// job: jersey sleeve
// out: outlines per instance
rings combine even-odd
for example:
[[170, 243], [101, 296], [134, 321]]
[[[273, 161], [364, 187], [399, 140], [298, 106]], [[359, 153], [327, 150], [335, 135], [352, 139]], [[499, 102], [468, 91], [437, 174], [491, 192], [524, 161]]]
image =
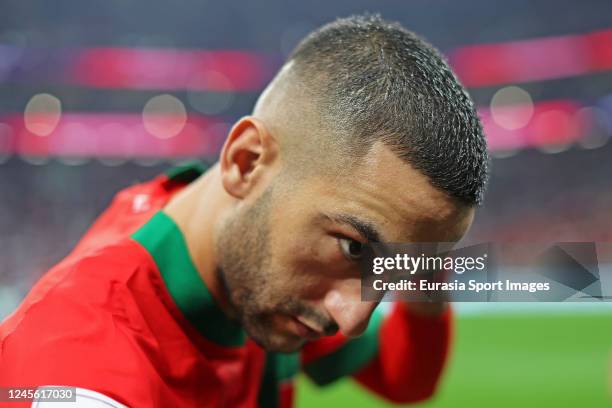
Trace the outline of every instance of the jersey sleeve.
[[[140, 308], [153, 306], [156, 292], [146, 296], [146, 304], [140, 305], [132, 295], [132, 286], [141, 291], [147, 275], [141, 272], [145, 267], [138, 261], [134, 267], [133, 261], [142, 255], [137, 246], [126, 241], [126, 244], [64, 266], [73, 278], [58, 280], [44, 295], [31, 294], [20, 312], [0, 327], [0, 387], [36, 387], [49, 384], [71, 386], [94, 391], [127, 406], [180, 406], [186, 400], [192, 400], [195, 396], [176, 393], [170, 380], [163, 376], [168, 372], [184, 384], [189, 381], [198, 383], [198, 398], [205, 398], [213, 407], [219, 393], [212, 368], [204, 362], [188, 376], [174, 371], [174, 364], [162, 355], [159, 339], [152, 334], [150, 327], [153, 322], [144, 317]], [[184, 357], [186, 353], [179, 345], [175, 349], [164, 351], [188, 365], [193, 361]], [[92, 403], [85, 395], [83, 404]], [[183, 366], [176, 364], [179, 372]], [[158, 319], [164, 318], [160, 311]], [[15, 407], [26, 405], [16, 403]]]
[[393, 303], [387, 313], [379, 306], [375, 311], [365, 333], [359, 337], [348, 339], [340, 334], [308, 343], [302, 350], [302, 369], [316, 384], [325, 385], [345, 376], [352, 376], [369, 389], [392, 402], [414, 402], [426, 399], [434, 393], [447, 358], [451, 334], [452, 321], [450, 307], [440, 316], [422, 316], [412, 313], [403, 303]]
[[77, 300], [53, 294], [29, 309], [24, 315], [16, 329], [4, 336], [0, 358], [0, 385], [7, 387], [27, 387], [55, 384], [81, 387], [99, 392], [121, 403], [128, 404], [149, 400], [149, 389], [147, 368], [134, 345], [124, 331], [123, 325], [111, 316], [98, 313], [94, 308], [83, 307]]

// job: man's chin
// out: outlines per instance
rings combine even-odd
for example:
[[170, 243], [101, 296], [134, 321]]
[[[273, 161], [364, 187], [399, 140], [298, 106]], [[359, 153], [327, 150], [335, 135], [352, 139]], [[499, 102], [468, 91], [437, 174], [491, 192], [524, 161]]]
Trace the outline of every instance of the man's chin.
[[252, 340], [265, 350], [270, 352], [291, 353], [300, 350], [307, 340], [294, 335], [282, 334], [268, 335], [264, 340], [258, 337], [260, 336], [251, 336]]
[[305, 343], [305, 340], [301, 339], [293, 342], [285, 342], [287, 343], [271, 346], [270, 348], [266, 348], [267, 351], [283, 353], [292, 353], [298, 351], [302, 348]]

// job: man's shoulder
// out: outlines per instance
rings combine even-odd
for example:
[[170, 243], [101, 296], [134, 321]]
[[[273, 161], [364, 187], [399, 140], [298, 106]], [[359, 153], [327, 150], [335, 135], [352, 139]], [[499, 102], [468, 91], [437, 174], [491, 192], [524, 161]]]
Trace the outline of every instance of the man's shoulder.
[[146, 182], [136, 184], [119, 191], [113, 198], [110, 204], [94, 222], [82, 237], [74, 250], [76, 252], [86, 251], [115, 243], [119, 240], [129, 236], [134, 232], [156, 213], [167, 204], [174, 192], [166, 187], [165, 176], [161, 176]]
[[61, 297], [67, 295], [71, 292], [80, 293], [84, 291], [94, 291], [102, 289], [110, 282], [125, 281], [129, 280], [133, 274], [141, 270], [154, 269], [154, 265], [150, 256], [139, 244], [128, 236], [117, 240], [116, 242], [82, 251], [74, 251], [42, 276], [40, 280], [32, 289], [30, 293], [34, 298], [39, 299], [43, 296], [56, 293]]
[[150, 180], [132, 185], [121, 190], [115, 195], [110, 204], [85, 233], [76, 247], [74, 251], [82, 251], [107, 245], [115, 242], [132, 234], [168, 203], [171, 197], [202, 174], [204, 167], [200, 162], [188, 162], [183, 165], [172, 168]]
[[[109, 390], [122, 390], [128, 388], [142, 393], [147, 382], [145, 368], [149, 362], [139, 348], [139, 338], [150, 342], [152, 338], [137, 305], [133, 290], [147, 290], [146, 285], [141, 285], [137, 288], [129, 287], [140, 279], [146, 283], [151, 266], [145, 252], [133, 241], [126, 239], [117, 244], [104, 247], [86, 255], [69, 257], [50, 271], [39, 281], [16, 311], [0, 325], [0, 383], [23, 384], [65, 384], [97, 389], [103, 384]], [[126, 378], [138, 379], [132, 382]]]
[[[184, 184], [176, 182], [168, 183], [169, 177], [158, 177], [153, 180], [130, 187], [118, 193], [111, 204], [93, 225], [74, 250], [63, 260], [42, 276], [15, 312], [0, 324], [0, 385], [37, 385], [54, 384], [76, 386], [102, 393], [128, 405], [152, 405], [162, 398], [156, 390], [161, 386], [168, 390], [164, 398], [175, 398], [171, 389], [162, 384], [157, 369], [169, 369], [172, 355], [158, 343], [165, 339], [182, 338], [169, 305], [171, 301], [164, 288], [163, 279], [151, 255], [132, 235], [151, 219]], [[205, 363], [201, 369], [204, 374], [208, 369]]]
[[[92, 327], [94, 322], [102, 323], [104, 319], [103, 315], [117, 302], [132, 295], [126, 283], [139, 278], [144, 282], [157, 272], [146, 251], [133, 240], [126, 238], [115, 244], [102, 247], [87, 253], [73, 253], [42, 276], [30, 291], [14, 313], [7, 318], [0, 326], [0, 345], [4, 345], [7, 336], [22, 337], [25, 344], [40, 340], [35, 332], [61, 336], [76, 332], [84, 325]], [[137, 275], [144, 275], [141, 279]]]

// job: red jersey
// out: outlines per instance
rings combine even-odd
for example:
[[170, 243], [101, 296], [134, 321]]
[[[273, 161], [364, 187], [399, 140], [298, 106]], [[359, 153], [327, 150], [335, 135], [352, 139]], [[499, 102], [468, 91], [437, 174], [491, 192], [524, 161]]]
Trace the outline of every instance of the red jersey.
[[353, 376], [365, 386], [391, 401], [406, 402], [422, 400], [433, 394], [447, 355], [451, 322], [450, 311], [441, 316], [423, 317], [412, 314], [400, 304], [395, 304], [387, 314], [376, 310], [365, 333], [350, 340], [339, 334], [309, 342], [299, 352], [288, 354], [266, 352], [246, 336], [242, 328], [224, 315], [193, 265], [183, 235], [174, 222], [161, 210], [171, 197], [203, 172], [202, 165], [192, 164], [175, 169], [148, 182], [130, 187], [118, 193], [110, 206], [86, 233], [73, 252], [40, 279], [15, 312], [0, 324], [0, 387], [72, 386], [107, 398], [104, 406], [199, 407], [288, 407], [292, 405], [294, 377], [302, 370], [317, 384], [325, 385], [345, 376]]

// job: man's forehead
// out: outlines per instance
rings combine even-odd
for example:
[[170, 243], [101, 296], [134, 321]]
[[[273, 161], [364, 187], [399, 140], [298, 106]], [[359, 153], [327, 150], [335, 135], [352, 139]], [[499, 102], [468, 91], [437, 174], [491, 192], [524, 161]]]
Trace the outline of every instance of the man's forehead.
[[463, 234], [471, 222], [473, 210], [459, 204], [441, 190], [431, 185], [427, 177], [400, 158], [387, 146], [382, 143], [376, 143], [358, 166], [354, 166], [353, 171], [340, 179], [336, 179], [337, 198], [343, 202], [338, 205], [346, 211], [344, 215], [360, 218], [380, 229], [381, 235], [387, 239], [398, 240], [421, 239], [457, 241]]

